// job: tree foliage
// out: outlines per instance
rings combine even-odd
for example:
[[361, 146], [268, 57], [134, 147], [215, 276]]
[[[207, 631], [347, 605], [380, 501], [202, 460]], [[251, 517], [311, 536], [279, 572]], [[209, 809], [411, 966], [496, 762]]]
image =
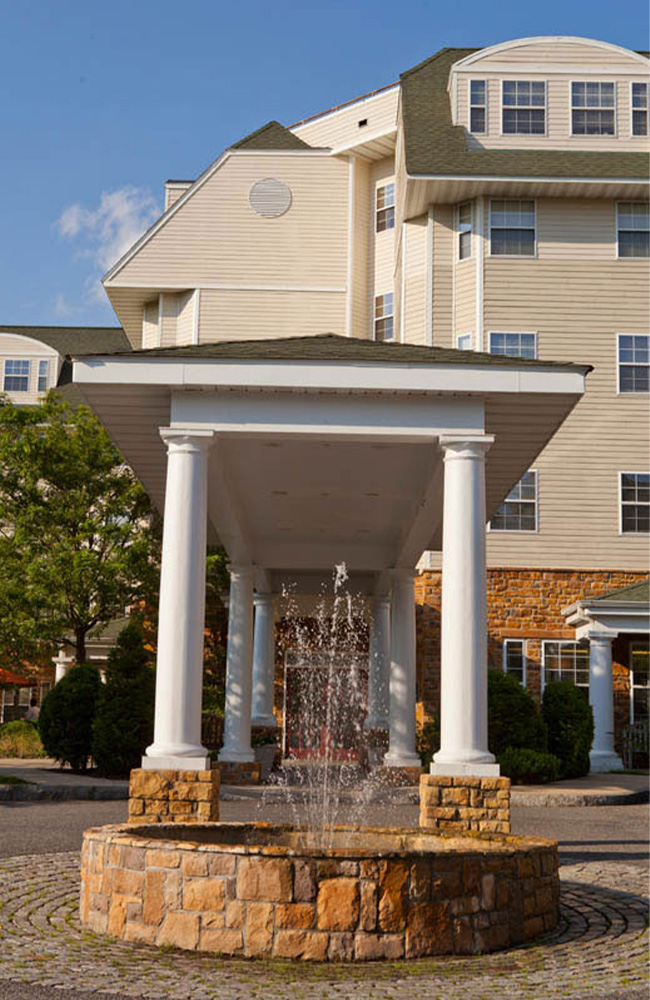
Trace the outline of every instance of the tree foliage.
[[590, 754], [594, 733], [593, 711], [583, 692], [571, 682], [561, 681], [554, 681], [547, 684], [544, 691], [542, 705], [543, 716], [548, 730], [548, 751], [560, 759], [560, 778], [581, 777], [590, 771]]
[[490, 751], [498, 756], [509, 748], [523, 748], [540, 752], [546, 752], [546, 727], [536, 704], [528, 693], [515, 678], [502, 672], [490, 670], [488, 674], [488, 742]]
[[73, 646], [78, 662], [85, 660], [87, 634], [122, 616], [126, 605], [149, 599], [155, 593], [158, 559], [157, 533], [151, 525], [151, 509], [147, 495], [123, 460], [101, 424], [87, 407], [73, 408], [52, 392], [38, 407], [20, 408], [6, 402], [0, 402], [0, 649], [8, 660], [33, 657], [42, 643]]
[[43, 745], [48, 755], [64, 763], [69, 763], [74, 770], [85, 770], [92, 750], [92, 729], [101, 682], [97, 668], [91, 664], [80, 664], [71, 669], [47, 694], [42, 704], [39, 720], [39, 729]]

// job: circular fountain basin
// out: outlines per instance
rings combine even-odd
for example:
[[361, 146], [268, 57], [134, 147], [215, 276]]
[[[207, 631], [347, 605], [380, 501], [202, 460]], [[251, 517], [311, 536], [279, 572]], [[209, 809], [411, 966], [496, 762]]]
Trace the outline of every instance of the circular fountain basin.
[[458, 836], [432, 834], [416, 829], [340, 826], [320, 837], [303, 828], [259, 823], [194, 824], [105, 826], [84, 832], [81, 873], [81, 922], [90, 929], [126, 940], [231, 955], [326, 961], [359, 961], [495, 951], [535, 937], [556, 927], [560, 910], [556, 843], [547, 840], [494, 834]]

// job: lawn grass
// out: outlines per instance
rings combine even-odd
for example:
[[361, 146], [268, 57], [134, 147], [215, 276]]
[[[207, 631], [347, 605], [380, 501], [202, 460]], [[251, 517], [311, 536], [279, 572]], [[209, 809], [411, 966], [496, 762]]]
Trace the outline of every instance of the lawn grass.
[[0, 785], [30, 785], [35, 783], [17, 777], [5, 775], [0, 775]]

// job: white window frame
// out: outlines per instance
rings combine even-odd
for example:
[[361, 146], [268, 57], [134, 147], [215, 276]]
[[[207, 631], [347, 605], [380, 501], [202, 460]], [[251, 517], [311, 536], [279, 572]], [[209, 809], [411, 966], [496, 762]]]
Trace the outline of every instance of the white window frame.
[[[619, 535], [634, 538], [644, 538], [650, 536], [650, 532], [641, 532], [623, 531], [623, 511], [622, 484], [622, 479], [624, 475], [650, 475], [649, 471], [637, 470], [632, 471], [628, 470], [619, 470], [618, 474], [618, 498], [619, 520]], [[625, 504], [632, 505], [630, 501], [625, 501]]]
[[[644, 397], [648, 395], [648, 392], [643, 390], [633, 391], [622, 391], [620, 375], [621, 373], [621, 367], [644, 367], [647, 363], [620, 362], [620, 343], [622, 337], [646, 337], [649, 341], [650, 347], [650, 335], [646, 334], [632, 333], [617, 333], [616, 338], [616, 348], [617, 394], [625, 397], [636, 396], [640, 396]], [[650, 370], [650, 360], [647, 365]]]
[[[640, 203], [645, 204], [645, 202], [640, 202], [637, 200], [621, 199], [615, 202], [615, 236], [616, 258], [624, 261], [635, 260], [641, 260], [646, 261], [650, 259], [646, 256], [639, 257], [631, 256], [620, 256], [620, 242], [619, 238], [620, 228], [620, 215], [619, 204], [636, 204]], [[634, 231], [627, 229], [623, 231]], [[650, 214], [650, 205], [649, 212]]]
[[[548, 88], [546, 80], [512, 79], [501, 79], [501, 84], [500, 135], [509, 138], [515, 136], [522, 137], [539, 138], [548, 136]], [[544, 112], [544, 131], [539, 133], [527, 132], [505, 132], [503, 128], [503, 114], [506, 107], [511, 109], [521, 107], [521, 110], [538, 110], [542, 109]], [[528, 105], [530, 106], [504, 105], [504, 86], [506, 82], [509, 83], [542, 83], [544, 88], [544, 105], [540, 106]]]
[[[9, 394], [14, 393], [30, 393], [30, 385], [32, 372], [31, 359], [21, 358], [5, 358], [3, 366], [2, 392]], [[27, 385], [25, 389], [10, 389], [6, 387], [6, 382], [7, 378], [27, 378]], [[7, 366], [13, 364], [22, 364], [27, 366], [26, 374], [10, 374], [7, 370]]]
[[[508, 334], [532, 336], [534, 339], [534, 360], [538, 360], [538, 336], [537, 331], [507, 330], [498, 329], [500, 330], [491, 330], [487, 331], [487, 352], [492, 354], [492, 344], [491, 339], [493, 335], [506, 335]], [[494, 355], [496, 356], [520, 358], [523, 357], [520, 355]]]
[[[471, 260], [474, 256], [474, 202], [471, 200], [467, 200], [460, 203], [455, 206], [455, 232], [456, 254], [456, 263], [462, 263]], [[465, 228], [461, 231], [460, 213], [461, 207], [465, 205], [470, 205], [470, 218], [469, 229]], [[460, 253], [461, 243], [461, 235], [466, 232], [470, 232], [470, 251], [469, 255], [465, 257], [461, 257]], [[467, 227], [466, 223], [462, 224]]]
[[[474, 341], [474, 335], [473, 331], [468, 333], [460, 334], [456, 335], [456, 349], [461, 350], [475, 350]], [[470, 347], [460, 347], [460, 341], [464, 338], [470, 338]]]
[[[473, 135], [486, 135], [489, 131], [489, 79], [471, 78], [468, 81], [468, 131]], [[483, 108], [485, 115], [485, 127], [483, 131], [476, 131], [472, 129], [472, 108]], [[485, 88], [485, 103], [482, 105], [472, 103], [471, 86], [473, 82], [476, 83], [483, 83]]]
[[[538, 255], [538, 235], [537, 212], [537, 200], [529, 198], [490, 198], [488, 209], [488, 232], [487, 245], [488, 256], [500, 259], [531, 260], [536, 259]], [[533, 227], [534, 250], [533, 254], [492, 254], [492, 206], [494, 201], [516, 202], [528, 201], [533, 203], [533, 210], [534, 220]], [[506, 227], [509, 228], [517, 228], [528, 229], [531, 227]]]
[[[391, 343], [395, 341], [394, 304], [394, 292], [388, 291], [374, 295], [373, 306], [373, 341], [380, 343]], [[393, 320], [393, 330], [392, 337], [378, 340], [376, 332], [378, 322], [390, 318]], [[392, 312], [384, 313], [380, 316], [376, 315], [377, 305], [377, 300], [381, 298], [385, 299], [388, 294], [392, 297]]]
[[[47, 392], [50, 386], [50, 361], [47, 359], [38, 359], [37, 380], [37, 390], [39, 394]], [[40, 387], [43, 380], [45, 384], [43, 389]], [[44, 366], [45, 367], [44, 374], [43, 371]]]
[[527, 647], [527, 640], [523, 639], [509, 638], [502, 639], [502, 672], [508, 676], [514, 676], [507, 671], [507, 649], [509, 645], [517, 643], [521, 645], [522, 649], [522, 670], [523, 674], [522, 679], [519, 683], [525, 690], [527, 687], [527, 666], [528, 662]]
[[[649, 106], [650, 102], [650, 86], [647, 80], [630, 81], [630, 134], [631, 138], [647, 139], [650, 132], [650, 110]], [[646, 90], [646, 105], [645, 109], [639, 108], [634, 108], [633, 101], [633, 92], [634, 84], [645, 84]], [[646, 118], [646, 134], [634, 133], [634, 111], [641, 111], [645, 110]]]
[[[541, 690], [544, 691], [547, 683], [546, 646], [551, 643], [560, 646], [571, 646], [583, 648], [587, 648], [588, 659], [589, 658], [588, 649], [585, 644], [575, 640], [553, 639], [548, 640], [542, 640], [541, 659]], [[580, 685], [573, 683], [576, 687], [583, 690], [589, 691], [589, 683]]]
[[[634, 646], [643, 644], [644, 649], [647, 644], [648, 640], [631, 640], [628, 645], [628, 659], [629, 665], [628, 669], [630, 680], [630, 688], [629, 692], [630, 698], [630, 724], [634, 725], [635, 721], [634, 714], [634, 691], [635, 687], [634, 682], [634, 670], [632, 666], [632, 654]], [[638, 689], [642, 687], [642, 685], [638, 685]]]
[[[534, 503], [535, 519], [535, 527], [531, 529], [530, 528], [510, 529], [492, 528], [492, 521], [488, 522], [487, 530], [497, 536], [508, 535], [527, 535], [527, 536], [539, 534], [539, 477], [537, 468], [532, 468], [527, 470], [513, 486], [513, 490], [519, 483], [525, 474], [532, 473], [534, 477], [535, 493]], [[501, 506], [507, 502], [507, 497], [505, 497], [502, 502]], [[518, 501], [514, 500], [513, 503], [531, 501]]]
[[[375, 191], [375, 236], [395, 229], [395, 184], [394, 180], [387, 180], [377, 184]], [[386, 211], [391, 208], [393, 211], [392, 224], [382, 229], [378, 229], [379, 215], [379, 211]], [[392, 185], [393, 193], [393, 198], [392, 203], [385, 204], [380, 208], [378, 203], [379, 201], [379, 191], [384, 190]]]
[[[618, 137], [618, 89], [616, 81], [608, 80], [595, 80], [571, 79], [569, 83], [569, 136], [581, 139], [612, 139]], [[574, 107], [573, 102], [573, 84], [586, 84], [588, 83], [613, 84], [613, 106], [611, 109], [600, 106], [598, 108], [585, 106], [584, 108]], [[614, 129], [613, 133], [575, 133], [573, 129], [573, 110], [597, 111], [595, 110], [606, 111], [612, 110], [614, 117]]]

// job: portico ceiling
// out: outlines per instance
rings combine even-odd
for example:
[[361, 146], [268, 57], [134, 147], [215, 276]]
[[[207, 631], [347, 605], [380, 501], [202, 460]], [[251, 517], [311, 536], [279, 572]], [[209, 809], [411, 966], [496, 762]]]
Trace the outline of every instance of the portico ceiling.
[[316, 593], [336, 562], [346, 561], [355, 587], [366, 594], [383, 589], [388, 569], [414, 566], [423, 550], [441, 548], [443, 466], [439, 435], [496, 435], [487, 459], [486, 483], [488, 519], [583, 394], [587, 366], [561, 365], [430, 348], [379, 345], [337, 337], [312, 337], [281, 341], [208, 345], [76, 358], [73, 378], [162, 512], [167, 455], [158, 428], [212, 429], [216, 434], [209, 461], [208, 513], [213, 541], [221, 540], [233, 562], [258, 567], [261, 587], [296, 582], [300, 591]]

